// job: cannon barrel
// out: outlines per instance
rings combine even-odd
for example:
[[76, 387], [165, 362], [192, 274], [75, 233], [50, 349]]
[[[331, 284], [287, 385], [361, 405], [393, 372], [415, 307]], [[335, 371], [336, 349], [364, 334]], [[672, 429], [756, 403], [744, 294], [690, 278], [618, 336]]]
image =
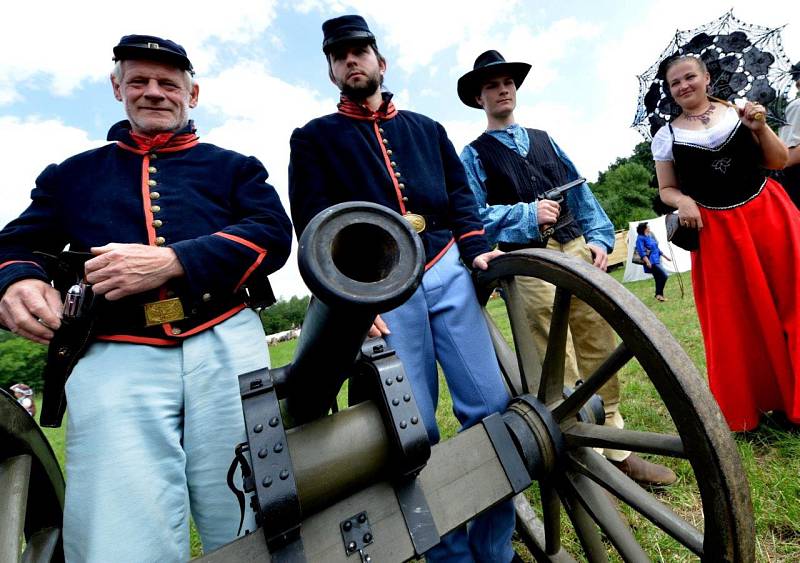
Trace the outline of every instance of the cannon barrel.
[[361, 346], [377, 314], [393, 309], [407, 300], [417, 288], [424, 272], [424, 255], [420, 239], [406, 221], [398, 214], [383, 206], [366, 202], [349, 202], [335, 205], [319, 213], [308, 225], [300, 238], [298, 252], [299, 270], [306, 284], [314, 296], [309, 305], [298, 342], [293, 362], [283, 369], [273, 370], [273, 376], [285, 400], [285, 413], [290, 425], [299, 425], [325, 415], [333, 404], [337, 394], [359, 355]]

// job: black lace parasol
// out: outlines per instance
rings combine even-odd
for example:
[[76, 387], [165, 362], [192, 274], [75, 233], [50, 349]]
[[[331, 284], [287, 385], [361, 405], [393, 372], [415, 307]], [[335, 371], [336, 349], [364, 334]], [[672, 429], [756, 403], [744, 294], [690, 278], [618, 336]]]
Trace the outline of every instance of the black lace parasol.
[[711, 76], [709, 95], [731, 102], [737, 98], [745, 98], [763, 105], [768, 109], [767, 120], [773, 123], [782, 124], [788, 93], [792, 83], [790, 61], [783, 50], [780, 34], [784, 26], [771, 28], [748, 24], [734, 17], [732, 10], [719, 18], [696, 29], [685, 31], [676, 31], [675, 36], [656, 62], [639, 77], [640, 89], [636, 114], [632, 125], [648, 140], [660, 128], [680, 113], [680, 108], [669, 93], [669, 88], [665, 81], [665, 63], [676, 55], [692, 55], [701, 58], [705, 63]]

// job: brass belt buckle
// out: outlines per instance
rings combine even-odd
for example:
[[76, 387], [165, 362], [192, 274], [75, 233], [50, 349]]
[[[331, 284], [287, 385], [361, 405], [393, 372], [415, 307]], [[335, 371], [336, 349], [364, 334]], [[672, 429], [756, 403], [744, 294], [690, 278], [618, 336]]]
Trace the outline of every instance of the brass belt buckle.
[[408, 212], [403, 215], [403, 217], [411, 226], [418, 234], [424, 231], [426, 227], [426, 222], [425, 218], [421, 215], [413, 213]]
[[176, 321], [184, 319], [185, 315], [180, 299], [177, 297], [144, 304], [145, 319], [146, 321], [145, 326], [148, 327]]

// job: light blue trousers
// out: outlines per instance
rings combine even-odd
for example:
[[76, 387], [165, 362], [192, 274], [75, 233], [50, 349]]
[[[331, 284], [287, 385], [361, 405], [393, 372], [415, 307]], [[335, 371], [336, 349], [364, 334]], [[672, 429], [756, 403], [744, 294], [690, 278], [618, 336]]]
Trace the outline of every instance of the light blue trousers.
[[[67, 562], [173, 562], [189, 560], [189, 510], [199, 530], [206, 553], [236, 538], [240, 515], [238, 501], [225, 482], [236, 445], [246, 439], [237, 375], [268, 366], [268, 355], [261, 323], [254, 311], [246, 309], [216, 326], [191, 337], [175, 348], [104, 342], [94, 343], [76, 366], [66, 385], [68, 403], [66, 504], [64, 519], [64, 545]], [[255, 529], [251, 508], [246, 505], [244, 529]], [[237, 486], [241, 489], [241, 474], [237, 471]]]
[[[438, 399], [438, 378], [436, 362], [442, 367], [453, 402], [453, 410], [463, 429], [478, 423], [487, 415], [504, 410], [509, 401], [489, 335], [468, 271], [461, 263], [457, 247], [453, 246], [424, 276], [421, 285], [407, 302], [382, 316], [392, 333], [386, 339], [402, 361], [432, 444], [440, 441], [435, 415]], [[427, 562], [445, 561], [455, 563], [477, 561], [499, 563], [508, 563], [513, 557], [511, 541], [515, 520], [512, 502], [508, 501], [475, 518], [467, 530], [459, 529], [444, 537], [441, 543], [425, 554]]]

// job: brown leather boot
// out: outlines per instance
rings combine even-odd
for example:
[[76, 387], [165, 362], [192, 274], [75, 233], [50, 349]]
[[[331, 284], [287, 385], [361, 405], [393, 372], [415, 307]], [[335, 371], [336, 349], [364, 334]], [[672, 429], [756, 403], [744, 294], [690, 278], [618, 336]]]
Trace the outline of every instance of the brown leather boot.
[[677, 476], [672, 470], [665, 466], [647, 461], [641, 458], [632, 452], [626, 459], [620, 462], [611, 461], [617, 468], [639, 484], [651, 486], [664, 486], [672, 484], [677, 481]]

